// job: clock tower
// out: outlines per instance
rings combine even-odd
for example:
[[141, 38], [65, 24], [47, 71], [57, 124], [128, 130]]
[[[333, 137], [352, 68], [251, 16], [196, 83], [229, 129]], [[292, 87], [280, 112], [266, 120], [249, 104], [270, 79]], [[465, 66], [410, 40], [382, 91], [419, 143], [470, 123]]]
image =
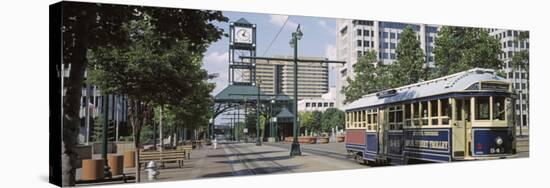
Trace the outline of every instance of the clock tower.
[[241, 18], [235, 22], [230, 22], [229, 35], [229, 73], [228, 75], [229, 85], [255, 85], [256, 69], [256, 63], [255, 59], [241, 59], [240, 56], [256, 56], [256, 24], [251, 24], [245, 18]]

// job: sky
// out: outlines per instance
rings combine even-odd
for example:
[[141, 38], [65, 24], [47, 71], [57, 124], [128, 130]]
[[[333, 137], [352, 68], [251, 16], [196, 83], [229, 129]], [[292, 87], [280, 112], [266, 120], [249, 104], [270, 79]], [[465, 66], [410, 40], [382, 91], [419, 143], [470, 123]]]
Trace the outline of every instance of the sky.
[[[329, 18], [308, 17], [302, 16], [290, 16], [282, 31], [267, 51], [269, 45], [273, 40], [287, 18], [287, 15], [278, 15], [251, 13], [231, 12], [223, 11], [223, 15], [229, 18], [230, 22], [234, 22], [241, 18], [244, 18], [257, 26], [257, 31], [256, 35], [257, 41], [257, 47], [256, 52], [257, 56], [261, 56], [268, 57], [276, 55], [286, 55], [291, 56], [294, 50], [288, 45], [291, 38], [291, 33], [294, 32], [299, 23], [303, 33], [303, 38], [299, 41], [298, 52], [299, 56], [325, 57], [335, 61], [336, 55], [336, 33], [335, 29], [337, 20]], [[204, 55], [203, 62], [203, 67], [209, 74], [218, 73], [220, 76], [210, 81], [216, 83], [216, 87], [211, 94], [216, 95], [228, 85], [228, 50], [229, 46], [228, 37], [223, 38], [211, 44]], [[329, 86], [335, 86], [335, 69], [329, 67]], [[229, 32], [229, 22], [224, 23], [216, 22], [214, 24], [226, 32]]]

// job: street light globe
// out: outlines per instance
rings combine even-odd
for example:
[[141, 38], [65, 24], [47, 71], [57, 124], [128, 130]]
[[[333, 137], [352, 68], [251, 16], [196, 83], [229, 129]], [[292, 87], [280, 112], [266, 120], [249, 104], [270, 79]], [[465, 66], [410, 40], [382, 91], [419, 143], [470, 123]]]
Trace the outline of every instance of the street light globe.
[[274, 98], [273, 100], [272, 98], [271, 103], [274, 104], [275, 102]]

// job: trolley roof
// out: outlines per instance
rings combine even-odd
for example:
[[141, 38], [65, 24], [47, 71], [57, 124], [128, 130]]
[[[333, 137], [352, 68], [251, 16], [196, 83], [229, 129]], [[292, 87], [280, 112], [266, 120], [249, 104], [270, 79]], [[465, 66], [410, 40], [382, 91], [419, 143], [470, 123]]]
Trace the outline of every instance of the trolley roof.
[[357, 100], [343, 107], [344, 110], [350, 110], [390, 103], [405, 101], [414, 99], [440, 95], [447, 93], [462, 91], [466, 90], [470, 86], [481, 81], [499, 81], [508, 83], [508, 81], [501, 77], [497, 76], [494, 70], [490, 69], [475, 68], [469, 70], [439, 78], [400, 87], [375, 93], [368, 94]]

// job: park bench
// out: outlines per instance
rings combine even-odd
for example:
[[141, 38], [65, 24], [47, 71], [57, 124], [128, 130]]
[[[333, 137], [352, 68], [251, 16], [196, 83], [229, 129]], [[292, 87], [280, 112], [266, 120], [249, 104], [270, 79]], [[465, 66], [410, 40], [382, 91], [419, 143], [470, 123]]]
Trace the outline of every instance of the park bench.
[[190, 151], [183, 149], [178, 149], [174, 150], [156, 151], [141, 151], [139, 155], [139, 161], [140, 165], [143, 164], [144, 168], [149, 161], [154, 161], [161, 164], [161, 167], [164, 167], [164, 163], [171, 162], [177, 162], [180, 168], [183, 166], [184, 160], [188, 159], [188, 154], [186, 153], [190, 153]]

